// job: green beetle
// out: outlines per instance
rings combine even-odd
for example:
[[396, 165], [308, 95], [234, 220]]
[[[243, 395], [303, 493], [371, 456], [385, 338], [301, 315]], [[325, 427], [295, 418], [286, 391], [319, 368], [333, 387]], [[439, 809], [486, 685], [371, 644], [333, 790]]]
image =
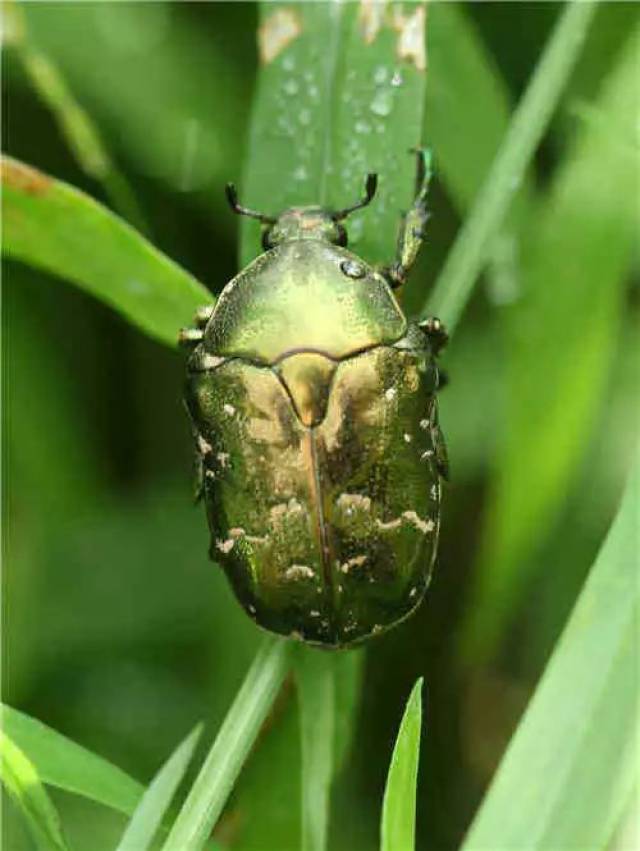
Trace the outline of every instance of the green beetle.
[[377, 175], [367, 175], [365, 196], [353, 206], [334, 212], [316, 206], [294, 207], [272, 218], [240, 206], [232, 184], [226, 190], [233, 211], [261, 220], [265, 252], [227, 284], [214, 307], [203, 308], [196, 316], [196, 327], [182, 331], [181, 340], [189, 349], [186, 400], [194, 435], [200, 492], [204, 495], [211, 534], [210, 557], [222, 564], [242, 606], [262, 628], [324, 646], [341, 647], [358, 643], [397, 624], [417, 608], [429, 582], [438, 538], [442, 477], [446, 475], [446, 453], [438, 422], [436, 394], [440, 380], [435, 358], [447, 339], [442, 325], [435, 317], [418, 324], [407, 321], [392, 291], [404, 283], [424, 237], [429, 169], [425, 153], [419, 150], [416, 198], [411, 209], [402, 219], [395, 263], [376, 269], [349, 251], [343, 219], [374, 199]]

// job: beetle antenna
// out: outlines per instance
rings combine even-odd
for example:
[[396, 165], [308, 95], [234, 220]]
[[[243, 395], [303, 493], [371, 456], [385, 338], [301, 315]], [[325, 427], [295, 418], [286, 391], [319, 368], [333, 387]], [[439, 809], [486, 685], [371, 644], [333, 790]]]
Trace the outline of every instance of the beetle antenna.
[[231, 208], [236, 214], [243, 215], [256, 219], [265, 224], [275, 224], [276, 218], [245, 207], [239, 204], [236, 186], [232, 183], [227, 183], [225, 189], [225, 193], [228, 201]]
[[366, 178], [365, 189], [365, 194], [362, 199], [353, 205], [332, 213], [332, 217], [335, 221], [339, 221], [343, 219], [353, 212], [366, 206], [372, 201], [376, 193], [378, 177], [377, 173], [369, 173]]

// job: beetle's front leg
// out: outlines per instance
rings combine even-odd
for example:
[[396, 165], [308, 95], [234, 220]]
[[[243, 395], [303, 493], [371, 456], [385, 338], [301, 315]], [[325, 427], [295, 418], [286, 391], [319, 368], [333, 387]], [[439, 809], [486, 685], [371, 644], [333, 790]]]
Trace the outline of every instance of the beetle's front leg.
[[178, 341], [181, 346], [192, 347], [198, 344], [203, 338], [204, 334], [204, 330], [214, 310], [214, 305], [210, 304], [198, 308], [194, 316], [194, 327], [180, 329]]
[[397, 243], [395, 261], [390, 265], [382, 268], [381, 272], [393, 289], [399, 288], [405, 283], [414, 264], [425, 236], [425, 230], [428, 214], [426, 203], [431, 175], [431, 155], [429, 151], [421, 148], [416, 150], [417, 158], [416, 191], [413, 204], [409, 211], [402, 216]]

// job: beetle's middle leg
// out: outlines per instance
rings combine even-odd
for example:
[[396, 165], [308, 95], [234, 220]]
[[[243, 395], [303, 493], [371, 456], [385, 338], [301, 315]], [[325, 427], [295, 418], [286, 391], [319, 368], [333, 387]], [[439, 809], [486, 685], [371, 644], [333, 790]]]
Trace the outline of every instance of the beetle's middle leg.
[[426, 204], [431, 174], [431, 156], [429, 151], [419, 147], [415, 152], [417, 156], [417, 166], [415, 195], [413, 205], [402, 217], [398, 234], [395, 261], [390, 265], [379, 270], [393, 289], [399, 288], [405, 283], [414, 264], [425, 236], [425, 229], [428, 218], [427, 204]]
[[181, 346], [193, 346], [198, 344], [203, 338], [204, 334], [204, 330], [213, 312], [214, 308], [214, 304], [210, 304], [197, 308], [193, 321], [194, 327], [180, 329], [178, 341]]

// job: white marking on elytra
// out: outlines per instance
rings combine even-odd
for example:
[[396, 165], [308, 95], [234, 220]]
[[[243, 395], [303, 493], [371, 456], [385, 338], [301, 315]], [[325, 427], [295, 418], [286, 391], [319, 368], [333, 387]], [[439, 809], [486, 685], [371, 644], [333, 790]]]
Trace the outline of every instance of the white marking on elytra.
[[197, 434], [197, 441], [198, 447], [202, 455], [212, 453], [213, 449], [212, 445], [200, 434]]
[[434, 522], [430, 519], [424, 520], [419, 517], [415, 511], [405, 511], [402, 516], [424, 534], [432, 532], [435, 526]]
[[403, 436], [404, 441], [408, 444], [412, 442], [412, 436], [408, 433], [404, 433]]
[[424, 430], [428, 430], [430, 427], [430, 421], [427, 419], [421, 419], [419, 424], [420, 428]]
[[420, 456], [420, 460], [425, 460], [433, 456], [433, 450], [427, 450], [423, 452], [422, 452]]
[[352, 567], [358, 567], [363, 565], [367, 560], [367, 555], [360, 555], [351, 558], [346, 561], [340, 565], [340, 570], [345, 574], [349, 572]]
[[230, 453], [220, 452], [216, 456], [220, 464], [221, 468], [226, 469], [229, 465]]
[[438, 499], [438, 489], [436, 485], [435, 484], [431, 486], [430, 493], [431, 499], [435, 501]]
[[249, 604], [247, 608], [250, 613], [250, 614], [255, 615], [256, 613], [256, 607], [251, 604]]
[[417, 587], [414, 586], [410, 591], [409, 596], [412, 600], [417, 594], [417, 590], [418, 591]]
[[225, 540], [216, 540], [216, 548], [223, 553], [227, 554], [232, 549], [236, 542], [234, 538], [230, 538]]
[[230, 404], [226, 403], [223, 406], [223, 412], [229, 416], [234, 416], [236, 412], [236, 410], [234, 406]]
[[316, 617], [320, 617], [320, 612], [317, 610], [311, 610], [309, 613], [311, 617], [316, 618]]
[[390, 387], [385, 392], [385, 397], [388, 401], [392, 401], [395, 397], [397, 395], [397, 391], [396, 388]]
[[292, 564], [285, 572], [285, 578], [295, 580], [308, 578], [310, 579], [315, 576], [315, 572], [307, 565]]

